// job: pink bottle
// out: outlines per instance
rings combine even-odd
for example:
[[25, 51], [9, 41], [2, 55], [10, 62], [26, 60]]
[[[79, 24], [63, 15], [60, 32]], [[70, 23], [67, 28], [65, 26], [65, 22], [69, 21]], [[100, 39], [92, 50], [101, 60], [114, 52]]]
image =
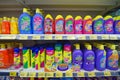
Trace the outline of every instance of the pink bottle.
[[72, 16], [71, 15], [67, 15], [69, 16], [66, 16], [65, 21], [65, 34], [74, 34], [74, 20]]
[[82, 25], [83, 21], [81, 16], [76, 16], [75, 21], [74, 28], [75, 26], [75, 34], [82, 34], [83, 24]]

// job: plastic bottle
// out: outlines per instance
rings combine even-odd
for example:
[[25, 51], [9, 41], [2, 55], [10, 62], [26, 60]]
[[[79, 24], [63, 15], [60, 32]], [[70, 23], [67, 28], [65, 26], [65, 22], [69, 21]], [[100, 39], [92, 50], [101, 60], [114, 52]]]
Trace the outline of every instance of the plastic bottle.
[[20, 16], [19, 19], [19, 21], [18, 25], [19, 23], [19, 28], [20, 34], [32, 34], [32, 25], [31, 24], [32, 20], [30, 15], [29, 14], [28, 10], [25, 8], [23, 8], [23, 12]]
[[5, 48], [5, 44], [0, 44], [0, 49], [1, 47], [0, 52], [0, 68], [8, 68], [9, 66], [9, 57], [7, 49]]
[[18, 25], [16, 21], [16, 19], [17, 18], [13, 17], [11, 19], [10, 27], [11, 25], [10, 29], [10, 33], [13, 34], [18, 34]]
[[118, 69], [118, 65], [119, 55], [117, 50], [116, 49], [116, 45], [114, 44], [105, 44], [109, 47], [107, 49], [106, 47], [107, 57], [107, 63], [106, 61], [107, 65], [107, 69], [113, 70], [117, 70]]
[[84, 63], [83, 64], [83, 69], [87, 71], [91, 71], [94, 70], [95, 66], [95, 55], [93, 51], [92, 52], [92, 47], [89, 43], [85, 43], [84, 47], [85, 45], [85, 47], [83, 51], [84, 53], [83, 57], [84, 55], [83, 59]]
[[61, 52], [63, 52], [62, 48], [62, 44], [56, 44], [55, 47], [55, 63], [57, 64], [61, 64], [63, 60], [63, 53]]
[[120, 34], [120, 16], [117, 16], [114, 20], [114, 30], [115, 28], [114, 32], [115, 30], [115, 34]]
[[45, 67], [45, 71], [50, 72], [55, 70], [52, 68], [54, 63], [54, 48], [52, 46], [48, 46], [46, 49], [46, 60]]
[[104, 45], [102, 44], [97, 44], [97, 48], [98, 48], [95, 52], [95, 59], [96, 57], [95, 62], [95, 66], [97, 70], [102, 71], [106, 69], [106, 51], [104, 49]]
[[92, 34], [93, 33], [92, 26], [92, 17], [89, 15], [88, 15], [84, 17], [83, 26], [83, 34]]
[[114, 21], [112, 17], [113, 16], [109, 16], [109, 15], [105, 17], [104, 20], [105, 20], [104, 25], [105, 34], [113, 34], [114, 33], [114, 29], [113, 26]]
[[2, 18], [0, 18], [0, 34], [2, 34]]
[[44, 34], [44, 18], [42, 14], [42, 13], [38, 7], [36, 10], [36, 13], [33, 17], [32, 23], [33, 25], [33, 34]]
[[45, 50], [44, 46], [41, 46], [40, 51], [40, 61], [41, 59], [40, 63], [41, 61], [40, 66], [42, 68], [44, 68], [45, 64]]
[[35, 47], [32, 47], [31, 50], [31, 67], [34, 68], [35, 68]]
[[24, 46], [22, 50], [23, 58], [23, 68], [28, 69], [26, 68], [30, 68], [30, 49], [29, 49], [25, 47]]
[[65, 19], [65, 34], [74, 34], [74, 20], [72, 16], [73, 15], [67, 15]]
[[82, 34], [83, 25], [83, 21], [81, 16], [77, 16], [76, 15], [74, 24], [75, 30], [75, 34]]
[[83, 54], [81, 50], [80, 49], [80, 45], [78, 44], [74, 44], [75, 48], [72, 54], [72, 62], [74, 66], [75, 70], [76, 71], [80, 71], [82, 68], [83, 58]]
[[104, 34], [104, 20], [102, 16], [100, 15], [99, 15], [95, 17], [93, 23], [93, 30], [94, 34]]
[[54, 21], [53, 17], [49, 14], [47, 14], [44, 21], [44, 28], [45, 34], [53, 34], [54, 32]]
[[36, 48], [35, 51], [35, 68], [36, 70], [40, 70], [40, 52], [38, 48]]
[[55, 19], [55, 34], [64, 34], [64, 19], [62, 15], [57, 15]]
[[10, 34], [10, 23], [8, 19], [10, 18], [4, 17], [3, 16], [2, 27], [2, 34]]

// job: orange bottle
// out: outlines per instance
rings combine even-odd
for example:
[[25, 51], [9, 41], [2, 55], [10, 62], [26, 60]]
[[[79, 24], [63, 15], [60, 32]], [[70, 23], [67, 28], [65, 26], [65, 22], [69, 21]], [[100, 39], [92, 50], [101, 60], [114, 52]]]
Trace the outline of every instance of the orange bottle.
[[2, 18], [0, 18], [0, 35], [2, 32]]
[[4, 17], [3, 16], [2, 27], [2, 34], [10, 34], [10, 18]]
[[8, 68], [9, 66], [9, 57], [7, 49], [5, 48], [5, 44], [0, 44], [0, 49], [1, 47], [0, 52], [0, 68]]

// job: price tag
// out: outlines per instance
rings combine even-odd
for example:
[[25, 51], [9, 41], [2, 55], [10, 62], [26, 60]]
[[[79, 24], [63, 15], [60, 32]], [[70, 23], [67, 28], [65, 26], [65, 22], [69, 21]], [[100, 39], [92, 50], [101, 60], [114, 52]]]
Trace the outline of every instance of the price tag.
[[111, 76], [111, 72], [109, 71], [105, 71], [104, 74], [104, 76]]
[[78, 72], [77, 75], [77, 77], [84, 77], [85, 76], [84, 72]]
[[73, 73], [71, 71], [67, 71], [66, 73], [66, 77], [73, 77]]
[[36, 72], [29, 72], [29, 77], [36, 77]]
[[90, 35], [90, 40], [97, 40], [97, 35]]
[[57, 72], [56, 73], [56, 77], [63, 77], [63, 73], [59, 71]]
[[52, 40], [52, 35], [45, 35], [45, 40]]
[[85, 35], [81, 35], [77, 38], [80, 40], [86, 40], [86, 36]]
[[41, 39], [40, 38], [40, 36], [38, 35], [36, 35], [32, 37], [32, 39], [37, 40]]
[[91, 77], [95, 77], [95, 75], [96, 77], [95, 72], [88, 72], [88, 76]]
[[62, 35], [55, 35], [55, 40], [62, 40]]
[[15, 72], [10, 72], [10, 76], [17, 76], [17, 73]]
[[102, 39], [104, 40], [105, 39], [109, 39], [109, 35], [102, 35]]
[[117, 40], [119, 38], [115, 35], [110, 35], [110, 40]]
[[29, 74], [26, 72], [20, 72], [20, 77], [29, 77], [27, 75]]
[[54, 73], [52, 72], [48, 72], [47, 74], [46, 72], [46, 77], [54, 77]]
[[28, 36], [22, 35], [21, 34], [19, 39], [27, 40], [28, 38]]
[[38, 75], [38, 77], [45, 77], [45, 73], [43, 72], [39, 72]]
[[68, 35], [67, 38], [69, 40], [74, 40], [75, 38], [75, 36], [73, 35]]

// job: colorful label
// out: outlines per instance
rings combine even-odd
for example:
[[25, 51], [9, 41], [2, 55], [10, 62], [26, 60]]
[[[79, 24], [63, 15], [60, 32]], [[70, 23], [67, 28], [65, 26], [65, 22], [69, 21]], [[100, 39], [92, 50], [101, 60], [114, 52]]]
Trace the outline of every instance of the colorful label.
[[63, 55], [62, 54], [62, 50], [60, 51], [55, 51], [55, 61], [57, 64], [61, 64], [62, 63], [62, 59]]
[[106, 51], [104, 51], [104, 53], [101, 58], [100, 61], [100, 66], [101, 68], [105, 68], [106, 66]]
[[45, 24], [44, 22], [45, 26], [45, 32], [51, 32], [52, 33], [53, 32], [52, 28], [53, 24], [51, 19], [47, 18], [46, 20], [45, 18]]
[[40, 66], [43, 67], [44, 67], [45, 57], [45, 49], [41, 50], [40, 51], [40, 58], [41, 62]]
[[30, 55], [29, 57], [30, 53], [29, 55], [29, 49], [27, 50], [23, 50], [23, 67], [25, 68], [29, 68], [30, 66]]
[[64, 28], [63, 27], [64, 25], [64, 21], [62, 20], [58, 20], [56, 23], [56, 31], [59, 32], [63, 32]]
[[64, 51], [64, 63], [70, 64], [72, 62], [72, 58], [71, 51]]
[[39, 52], [35, 54], [35, 69], [38, 70], [40, 69], [40, 51], [37, 51]]
[[66, 33], [67, 32], [72, 32], [73, 30], [73, 21], [71, 20], [67, 20], [65, 26]]
[[37, 16], [33, 18], [35, 19], [34, 20], [33, 25], [34, 31], [39, 31], [37, 32], [43, 31], [43, 21], [41, 17]]
[[108, 66], [114, 68], [118, 68], [118, 64], [119, 56], [117, 51], [115, 49], [112, 53], [112, 54], [108, 59]]
[[28, 31], [29, 32], [31, 27], [29, 26], [31, 25], [30, 22], [30, 18], [28, 16], [24, 16], [24, 18], [23, 16], [20, 22], [21, 28], [21, 30], [26, 31]]
[[75, 31], [78, 32], [82, 32], [82, 21], [80, 20], [76, 20], [75, 23]]
[[92, 20], [86, 20], [85, 23], [85, 27], [84, 25], [85, 31], [86, 32], [90, 32], [91, 34], [92, 30]]
[[15, 52], [14, 53], [14, 62], [15, 66], [16, 66], [20, 65], [20, 54]]
[[87, 59], [87, 63], [85, 64], [94, 64], [94, 56], [92, 55], [88, 55], [86, 59]]
[[115, 26], [115, 30], [118, 32], [120, 32], [120, 20], [118, 21], [116, 21]]
[[105, 31], [108, 32], [113, 32], [113, 19], [110, 19], [106, 21], [104, 27], [105, 27]]
[[34, 68], [35, 68], [35, 54], [31, 49], [31, 67]]
[[97, 20], [94, 22], [94, 28], [95, 32], [102, 32], [103, 30], [103, 25], [104, 21], [101, 19]]

